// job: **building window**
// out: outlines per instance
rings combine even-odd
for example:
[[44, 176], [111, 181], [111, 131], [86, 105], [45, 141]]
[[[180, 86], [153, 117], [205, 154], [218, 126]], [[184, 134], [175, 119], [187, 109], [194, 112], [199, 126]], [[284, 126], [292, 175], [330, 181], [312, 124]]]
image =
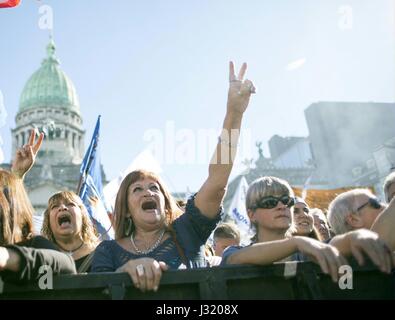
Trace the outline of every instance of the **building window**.
[[21, 132], [21, 143], [22, 141], [21, 145], [23, 146], [25, 143], [25, 133], [23, 132]]

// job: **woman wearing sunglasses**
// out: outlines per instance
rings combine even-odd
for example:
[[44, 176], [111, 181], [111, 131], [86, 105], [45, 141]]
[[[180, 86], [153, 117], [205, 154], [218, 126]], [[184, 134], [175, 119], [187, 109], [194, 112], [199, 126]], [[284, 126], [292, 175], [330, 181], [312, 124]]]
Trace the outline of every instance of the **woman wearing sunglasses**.
[[319, 264], [324, 273], [330, 274], [334, 282], [338, 280], [338, 268], [342, 265], [346, 263], [339, 253], [337, 249], [332, 246], [307, 237], [297, 237], [286, 238], [286, 234], [292, 223], [291, 208], [295, 203], [293, 191], [287, 182], [281, 179], [273, 177], [263, 177], [254, 181], [250, 186], [247, 192], [246, 201], [246, 205], [251, 224], [255, 229], [256, 233], [252, 240], [252, 244], [246, 247], [230, 247], [226, 249], [223, 255], [223, 264], [249, 264], [264, 265], [283, 260], [299, 260], [297, 253], [301, 253]]

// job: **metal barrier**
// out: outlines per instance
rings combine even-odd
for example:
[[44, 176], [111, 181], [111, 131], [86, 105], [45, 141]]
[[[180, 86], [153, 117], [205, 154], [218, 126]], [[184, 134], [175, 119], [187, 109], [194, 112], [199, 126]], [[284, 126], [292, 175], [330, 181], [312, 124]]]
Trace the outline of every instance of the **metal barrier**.
[[372, 267], [362, 267], [352, 266], [352, 279], [348, 279], [348, 288], [341, 289], [340, 283], [333, 283], [329, 276], [322, 273], [316, 264], [308, 262], [299, 263], [294, 262], [290, 263], [280, 263], [265, 267], [251, 266], [232, 266], [187, 270], [168, 271], [163, 274], [158, 292], [142, 292], [134, 287], [127, 273], [98, 273], [58, 276], [53, 278], [53, 288], [44, 290], [40, 289], [38, 284], [31, 284], [22, 286], [9, 283], [3, 284], [3, 291], [0, 287], [0, 299], [98, 299], [191, 300], [231, 300], [284, 299], [290, 300], [301, 299], [395, 299], [395, 274], [385, 274]]

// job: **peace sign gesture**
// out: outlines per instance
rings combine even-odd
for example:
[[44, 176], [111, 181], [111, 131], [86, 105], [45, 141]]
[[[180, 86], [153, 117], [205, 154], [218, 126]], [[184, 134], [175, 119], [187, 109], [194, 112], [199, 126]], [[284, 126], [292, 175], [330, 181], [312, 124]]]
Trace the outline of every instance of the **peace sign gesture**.
[[247, 79], [243, 81], [243, 79], [247, 69], [247, 64], [243, 63], [241, 67], [237, 77], [236, 78], [234, 67], [234, 63], [231, 61], [229, 64], [229, 79], [230, 85], [228, 95], [228, 111], [238, 112], [242, 114], [246, 110], [249, 103], [250, 98], [251, 94], [256, 92], [253, 82]]
[[27, 144], [26, 144], [21, 148], [17, 150], [11, 169], [12, 172], [22, 178], [23, 178], [26, 172], [30, 170], [34, 163], [38, 152], [41, 146], [42, 142], [44, 138], [44, 133], [40, 133], [36, 142], [36, 133], [37, 135], [36, 129], [32, 129], [29, 139]]

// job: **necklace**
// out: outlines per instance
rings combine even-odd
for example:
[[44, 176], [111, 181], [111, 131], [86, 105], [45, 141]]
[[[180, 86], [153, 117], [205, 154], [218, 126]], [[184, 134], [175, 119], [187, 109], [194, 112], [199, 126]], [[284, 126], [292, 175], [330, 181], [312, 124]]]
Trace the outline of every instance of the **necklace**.
[[161, 234], [157, 240], [151, 247], [146, 250], [142, 250], [138, 249], [135, 243], [133, 237], [134, 239], [134, 233], [131, 234], [130, 239], [134, 249], [138, 254], [148, 254], [155, 250], [159, 245], [165, 233], [165, 230], [163, 230]]
[[57, 243], [58, 247], [67, 254], [71, 256], [84, 245], [84, 242], [81, 242], [81, 246], [80, 244], [76, 249], [71, 250], [67, 250], [62, 247]]

